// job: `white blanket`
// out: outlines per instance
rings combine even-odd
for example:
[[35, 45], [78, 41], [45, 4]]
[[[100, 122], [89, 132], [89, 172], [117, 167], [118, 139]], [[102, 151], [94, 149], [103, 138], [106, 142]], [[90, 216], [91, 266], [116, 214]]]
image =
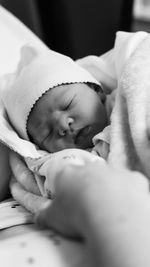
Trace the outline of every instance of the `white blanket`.
[[126, 63], [119, 81], [117, 95], [114, 109], [111, 118], [111, 133], [110, 152], [108, 161], [115, 167], [123, 168], [122, 167], [134, 170], [140, 170], [150, 178], [150, 108], [150, 35], [148, 35], [140, 44], [135, 50], [131, 56]]
[[[114, 48], [105, 54], [99, 57], [95, 56], [89, 56], [83, 59], [78, 60], [78, 63], [83, 67], [90, 71], [99, 81], [101, 81], [105, 92], [109, 94], [115, 90], [115, 102], [110, 120], [110, 152], [108, 158], [108, 162], [115, 168], [124, 168], [141, 171], [149, 177], [150, 177], [150, 167], [149, 163], [150, 159], [150, 82], [150, 34], [143, 32], [131, 33], [117, 32]], [[110, 101], [111, 97], [107, 99], [109, 105], [106, 105], [109, 114]], [[99, 135], [94, 139], [98, 143]]]

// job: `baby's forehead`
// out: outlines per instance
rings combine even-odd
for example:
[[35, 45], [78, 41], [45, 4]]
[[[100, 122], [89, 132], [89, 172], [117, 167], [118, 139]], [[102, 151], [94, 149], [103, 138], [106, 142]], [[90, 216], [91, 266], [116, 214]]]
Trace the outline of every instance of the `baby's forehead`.
[[66, 96], [69, 92], [69, 90], [68, 86], [64, 85], [59, 85], [61, 86], [57, 86], [49, 89], [40, 97], [39, 102], [43, 102], [41, 103], [43, 104], [49, 101], [51, 102], [51, 100], [54, 104], [54, 102], [58, 102], [62, 100], [62, 99], [66, 97]]
[[61, 86], [55, 86], [57, 87], [50, 88], [37, 100], [32, 109], [33, 112], [33, 110], [37, 112], [40, 108], [41, 113], [43, 109], [48, 105], [50, 109], [51, 105], [50, 107], [51, 103], [53, 105], [58, 103], [64, 100], [69, 92], [69, 90], [68, 86], [64, 85], [59, 85]]
[[31, 110], [28, 117], [28, 121], [30, 120], [32, 125], [39, 129], [43, 124], [47, 118], [47, 115], [51, 114], [52, 111], [61, 105], [61, 103], [64, 103], [67, 98], [68, 92], [71, 91], [67, 85], [61, 85], [49, 89], [36, 101]]
[[45, 102], [45, 101], [52, 99], [53, 101], [57, 100], [55, 101], [60, 101], [64, 99], [68, 93], [71, 93], [75, 88], [74, 84], [62, 84], [64, 85], [59, 85], [49, 89], [40, 97], [39, 102], [40, 100]]
[[[62, 103], [64, 103], [70, 96], [75, 94], [77, 95], [81, 93], [84, 89], [84, 93], [86, 93], [87, 88], [86, 88], [88, 85], [84, 83], [72, 83], [68, 84], [62, 84], [49, 89], [36, 101], [35, 106], [37, 106], [32, 108], [34, 109], [38, 112], [39, 108], [42, 113], [42, 109], [45, 109], [47, 106], [49, 109], [50, 112], [51, 107], [58, 106]], [[38, 110], [36, 110], [37, 108], [38, 106]], [[92, 87], [91, 89], [93, 90]]]

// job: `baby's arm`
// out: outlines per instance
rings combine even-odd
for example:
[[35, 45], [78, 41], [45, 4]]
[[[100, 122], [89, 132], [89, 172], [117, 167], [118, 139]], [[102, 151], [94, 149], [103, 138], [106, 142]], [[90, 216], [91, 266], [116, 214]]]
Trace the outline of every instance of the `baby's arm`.
[[7, 196], [9, 191], [9, 185], [8, 187], [9, 183], [10, 175], [11, 171], [10, 173], [9, 160], [9, 149], [1, 143], [0, 144], [0, 201], [4, 200]]

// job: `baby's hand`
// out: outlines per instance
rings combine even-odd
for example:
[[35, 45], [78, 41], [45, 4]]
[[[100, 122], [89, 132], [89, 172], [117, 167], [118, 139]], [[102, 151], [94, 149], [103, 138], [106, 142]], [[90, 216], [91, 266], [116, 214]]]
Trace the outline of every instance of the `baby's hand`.
[[92, 151], [92, 154], [95, 155], [99, 156], [106, 160], [107, 160], [109, 152], [109, 144], [107, 142], [103, 141], [99, 141], [94, 147]]

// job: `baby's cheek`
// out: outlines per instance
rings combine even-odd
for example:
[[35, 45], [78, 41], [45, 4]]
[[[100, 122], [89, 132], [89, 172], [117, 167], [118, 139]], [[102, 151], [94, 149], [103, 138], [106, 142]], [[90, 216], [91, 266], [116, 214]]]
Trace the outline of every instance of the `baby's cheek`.
[[56, 152], [60, 151], [64, 149], [71, 148], [76, 148], [76, 146], [72, 140], [73, 139], [67, 138], [61, 138], [63, 139], [54, 140], [53, 142], [53, 139], [49, 145], [48, 144], [49, 150], [49, 152], [53, 153]]

